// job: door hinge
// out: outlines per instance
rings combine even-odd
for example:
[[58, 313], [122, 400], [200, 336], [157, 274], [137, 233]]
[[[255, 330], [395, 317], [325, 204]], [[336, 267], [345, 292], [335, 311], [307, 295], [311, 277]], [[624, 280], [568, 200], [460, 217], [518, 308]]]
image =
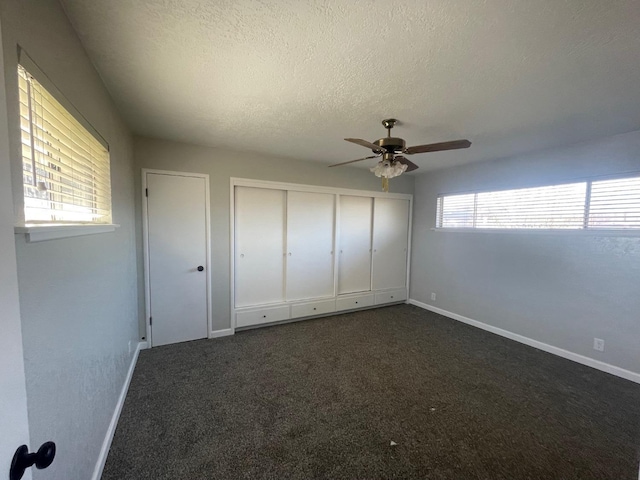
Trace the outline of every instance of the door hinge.
[[148, 197], [148, 188], [145, 188], [145, 196]]
[[152, 324], [152, 316], [151, 318], [150, 316], [149, 321], [150, 327]]

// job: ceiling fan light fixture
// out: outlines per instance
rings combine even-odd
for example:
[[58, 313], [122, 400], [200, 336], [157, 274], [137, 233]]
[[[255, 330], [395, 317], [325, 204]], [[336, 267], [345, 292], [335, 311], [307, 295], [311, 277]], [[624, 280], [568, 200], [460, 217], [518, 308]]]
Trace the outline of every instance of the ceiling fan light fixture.
[[356, 138], [345, 138], [344, 140], [370, 149], [375, 155], [335, 164], [328, 166], [333, 167], [345, 165], [381, 156], [384, 158], [375, 166], [369, 170], [382, 180], [383, 190], [388, 193], [388, 180], [398, 176], [407, 171], [411, 172], [420, 167], [402, 155], [409, 155], [470, 148], [471, 142], [465, 139], [406, 147], [405, 139], [391, 136], [391, 131], [399, 122], [395, 119], [391, 118], [382, 120], [383, 127], [387, 129], [387, 136], [372, 142]]
[[369, 170], [378, 177], [390, 179], [399, 176], [407, 170], [407, 165], [401, 163], [397, 161], [381, 160], [378, 164]]

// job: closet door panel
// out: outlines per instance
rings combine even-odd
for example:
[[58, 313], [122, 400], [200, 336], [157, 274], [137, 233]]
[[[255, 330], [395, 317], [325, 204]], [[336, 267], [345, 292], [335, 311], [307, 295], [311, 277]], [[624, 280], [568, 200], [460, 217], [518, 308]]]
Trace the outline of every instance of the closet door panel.
[[373, 199], [369, 197], [347, 196], [343, 194], [340, 198], [340, 238], [339, 245], [338, 294], [342, 294], [369, 291], [371, 287], [371, 252]]
[[334, 296], [334, 237], [335, 195], [331, 194], [289, 191], [287, 195], [287, 218], [286, 297], [288, 301], [295, 300], [330, 296]]
[[284, 271], [286, 192], [281, 190], [246, 187], [236, 187], [235, 194], [235, 306], [239, 307], [284, 302]]
[[377, 197], [374, 203], [374, 219], [372, 277], [372, 288], [376, 290], [406, 287], [408, 233], [409, 219], [409, 200], [383, 198]]

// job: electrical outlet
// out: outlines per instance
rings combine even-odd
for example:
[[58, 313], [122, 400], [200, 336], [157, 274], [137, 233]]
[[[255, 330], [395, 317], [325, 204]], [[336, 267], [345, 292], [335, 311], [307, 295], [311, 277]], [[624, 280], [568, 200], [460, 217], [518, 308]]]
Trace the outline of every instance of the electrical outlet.
[[603, 339], [595, 338], [594, 339], [593, 346], [594, 350], [600, 351], [602, 352], [604, 351], [605, 343]]
[[431, 295], [431, 299], [432, 301], [436, 301], [436, 293], [432, 292]]
[[131, 354], [132, 348], [132, 342], [130, 339], [128, 343], [128, 348], [129, 354]]

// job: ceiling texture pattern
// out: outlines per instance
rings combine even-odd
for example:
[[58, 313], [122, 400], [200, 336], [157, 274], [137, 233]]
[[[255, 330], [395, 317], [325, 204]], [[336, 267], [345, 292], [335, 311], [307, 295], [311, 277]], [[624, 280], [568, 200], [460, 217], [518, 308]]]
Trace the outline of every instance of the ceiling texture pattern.
[[[379, 121], [393, 116], [402, 122], [393, 132], [411, 145], [467, 138], [473, 142], [471, 149], [412, 156], [422, 171], [560, 146], [640, 129], [640, 2], [636, 0], [238, 0], [62, 0], [68, 16], [127, 122], [136, 134], [200, 144], [329, 163], [359, 158], [368, 154], [366, 149], [343, 141], [343, 137], [357, 137], [373, 141], [387, 134]], [[356, 167], [371, 167], [377, 160], [355, 163]]]

